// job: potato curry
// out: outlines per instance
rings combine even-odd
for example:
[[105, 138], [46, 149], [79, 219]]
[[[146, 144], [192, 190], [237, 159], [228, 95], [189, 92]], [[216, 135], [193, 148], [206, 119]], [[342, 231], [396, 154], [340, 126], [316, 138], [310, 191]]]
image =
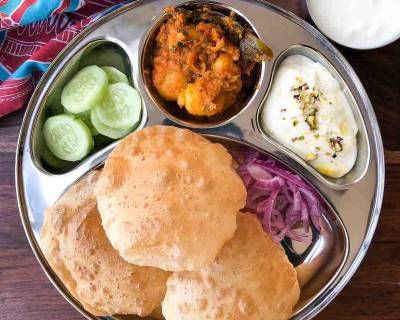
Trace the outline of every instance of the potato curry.
[[[186, 10], [178, 10], [171, 7], [164, 10], [171, 16], [161, 26], [155, 39], [155, 48], [152, 63], [152, 81], [160, 96], [166, 100], [176, 101], [181, 108], [185, 108], [190, 114], [197, 116], [212, 116], [222, 112], [234, 104], [242, 87], [242, 74], [247, 73], [241, 65], [249, 65], [241, 63], [241, 54], [240, 43], [235, 45], [226, 34], [226, 28], [217, 23], [212, 23], [209, 18], [204, 21], [189, 18], [191, 12]], [[238, 25], [233, 18], [216, 13], [218, 18], [225, 24]], [[262, 55], [260, 60], [265, 60]]]

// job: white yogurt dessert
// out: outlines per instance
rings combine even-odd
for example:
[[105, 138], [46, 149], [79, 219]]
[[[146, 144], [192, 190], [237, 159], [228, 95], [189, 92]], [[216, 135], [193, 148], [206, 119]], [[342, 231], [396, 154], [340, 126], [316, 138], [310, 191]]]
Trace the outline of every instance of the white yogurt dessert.
[[320, 30], [328, 37], [336, 42], [345, 46], [357, 49], [370, 49], [383, 46], [399, 38], [400, 36], [400, 0], [308, 0], [307, 3], [310, 14], [313, 20]]
[[293, 55], [284, 59], [274, 77], [271, 89], [261, 111], [261, 125], [265, 133], [301, 157], [322, 174], [335, 179], [343, 176], [351, 170], [355, 163], [357, 156], [357, 137], [358, 128], [349, 103], [339, 83], [327, 69], [321, 64], [301, 55]]

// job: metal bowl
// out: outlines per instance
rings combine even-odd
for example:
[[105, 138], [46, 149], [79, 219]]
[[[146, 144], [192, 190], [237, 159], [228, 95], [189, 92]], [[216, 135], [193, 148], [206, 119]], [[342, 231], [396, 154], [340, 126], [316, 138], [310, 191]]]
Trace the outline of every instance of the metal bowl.
[[[211, 3], [227, 10], [234, 8], [238, 15], [250, 23], [259, 36], [269, 44], [275, 55], [273, 60], [260, 66], [261, 73], [255, 90], [243, 110], [215, 125], [193, 129], [225, 145], [255, 148], [277, 159], [308, 180], [321, 195], [329, 209], [324, 216], [325, 226], [332, 232], [319, 234], [305, 252], [294, 246], [289, 247], [288, 255], [296, 266], [303, 286], [302, 295], [291, 319], [310, 319], [325, 307], [341, 290], [355, 272], [367, 250], [376, 227], [382, 202], [384, 182], [384, 165], [382, 141], [376, 119], [368, 97], [357, 76], [344, 58], [320, 33], [298, 17], [275, 6], [260, 1], [229, 0], [216, 0]], [[123, 6], [94, 23], [79, 35], [59, 54], [39, 83], [31, 99], [21, 128], [16, 157], [16, 187], [22, 222], [32, 249], [50, 280], [65, 298], [88, 319], [99, 319], [85, 311], [82, 307], [66, 290], [49, 266], [40, 249], [39, 232], [43, 222], [44, 209], [55, 202], [65, 190], [89, 171], [102, 165], [107, 155], [118, 142], [112, 144], [92, 154], [89, 158], [62, 174], [54, 174], [42, 167], [34, 147], [42, 143], [40, 134], [35, 133], [41, 125], [42, 113], [46, 106], [46, 102], [56, 83], [72, 65], [79, 54], [98, 41], [110, 41], [118, 45], [119, 51], [125, 59], [128, 72], [143, 98], [144, 111], [140, 127], [158, 124], [194, 127], [191, 123], [172, 116], [159, 106], [149, 93], [151, 89], [142, 74], [143, 56], [146, 52], [142, 50], [149, 33], [163, 15], [162, 8], [168, 5], [181, 5], [187, 3], [179, 0], [138, 1]], [[260, 127], [258, 119], [259, 109], [269, 90], [275, 70], [283, 56], [294, 52], [299, 52], [323, 63], [346, 85], [360, 131], [359, 142], [360, 146], [359, 157], [353, 173], [343, 181], [331, 181], [323, 177], [291, 152], [272, 140]], [[115, 317], [123, 319], [137, 319], [133, 316]]]
[[258, 110], [257, 122], [258, 128], [263, 134], [265, 138], [272, 144], [281, 149], [284, 154], [292, 159], [294, 159], [305, 167], [319, 180], [333, 188], [338, 189], [345, 189], [361, 180], [366, 173], [369, 165], [370, 157], [370, 147], [365, 124], [363, 117], [351, 91], [348, 85], [334, 67], [322, 53], [310, 47], [303, 45], [293, 45], [282, 52], [276, 59], [272, 73], [271, 82], [273, 82], [274, 76], [283, 60], [291, 55], [303, 55], [318, 63], [322, 64], [333, 76], [338, 82], [351, 108], [358, 127], [357, 139], [358, 147], [358, 152], [356, 162], [350, 172], [340, 178], [331, 178], [321, 174], [295, 153], [274, 139], [267, 130], [264, 131], [260, 115], [263, 105], [268, 98], [269, 92], [266, 93], [260, 108]]
[[[40, 156], [42, 147], [43, 149], [44, 140], [42, 136], [42, 129], [44, 122], [49, 115], [51, 109], [56, 103], [60, 104], [60, 98], [63, 87], [79, 69], [89, 65], [95, 64], [99, 66], [112, 66], [128, 75], [129, 81], [136, 87], [136, 82], [132, 75], [131, 59], [124, 48], [124, 44], [120, 43], [115, 39], [107, 39], [100, 37], [76, 47], [76, 50], [72, 53], [71, 58], [65, 61], [65, 63], [59, 65], [59, 71], [53, 73], [53, 77], [49, 82], [48, 88], [44, 94], [43, 100], [35, 115], [34, 125], [32, 128], [32, 138], [30, 141], [33, 161], [36, 166], [40, 170], [54, 174], [62, 174], [68, 172], [87, 161], [90, 161], [92, 155], [97, 153], [101, 149], [114, 144], [112, 139], [107, 139], [98, 145], [84, 161], [78, 162], [74, 162], [62, 169], [53, 168], [47, 165]], [[140, 128], [144, 126], [146, 115], [145, 107], [142, 115], [142, 119], [139, 123], [138, 127]]]
[[[190, 114], [183, 108], [179, 107], [177, 103], [165, 100], [158, 93], [152, 82], [151, 75], [151, 62], [153, 54], [155, 39], [161, 25], [167, 20], [170, 15], [162, 12], [161, 16], [157, 17], [149, 28], [139, 47], [141, 53], [140, 77], [145, 85], [146, 92], [153, 103], [164, 112], [167, 117], [174, 122], [186, 127], [203, 129], [219, 127], [230, 122], [250, 105], [252, 99], [257, 92], [260, 84], [263, 73], [263, 65], [258, 63], [252, 71], [251, 76], [247, 79], [248, 85], [243, 87], [240, 93], [241, 98], [230, 107], [222, 113], [211, 117], [194, 116]], [[230, 11], [235, 12], [235, 18], [244, 26], [248, 26], [255, 34], [259, 34], [252, 24], [241, 13], [234, 8], [225, 4], [223, 5], [216, 2], [207, 2], [207, 6], [211, 9], [218, 12], [229, 15]], [[177, 6], [178, 8], [195, 9], [204, 5], [205, 3], [201, 1], [188, 1]]]

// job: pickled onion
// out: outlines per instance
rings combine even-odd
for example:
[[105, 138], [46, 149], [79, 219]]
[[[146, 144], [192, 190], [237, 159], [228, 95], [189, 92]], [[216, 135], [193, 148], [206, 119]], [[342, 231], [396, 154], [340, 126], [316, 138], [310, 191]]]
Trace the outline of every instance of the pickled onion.
[[265, 231], [269, 233], [276, 242], [281, 242], [285, 237], [295, 241], [306, 242], [310, 242], [308, 234], [312, 224], [319, 232], [321, 228], [320, 221], [324, 207], [321, 199], [317, 192], [306, 182], [298, 175], [292, 173], [285, 167], [275, 160], [262, 155], [260, 153], [252, 151], [230, 151], [234, 159], [238, 164], [237, 172], [242, 179], [248, 191], [246, 205], [244, 211], [256, 214], [261, 221]]

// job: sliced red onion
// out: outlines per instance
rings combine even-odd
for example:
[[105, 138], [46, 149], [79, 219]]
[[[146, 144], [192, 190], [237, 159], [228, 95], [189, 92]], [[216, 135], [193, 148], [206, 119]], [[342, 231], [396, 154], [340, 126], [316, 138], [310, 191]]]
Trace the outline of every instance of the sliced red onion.
[[232, 151], [232, 156], [239, 165], [237, 172], [242, 179], [248, 191], [246, 205], [244, 209], [257, 215], [261, 221], [264, 230], [270, 234], [276, 242], [281, 242], [285, 237], [295, 241], [306, 242], [310, 241], [308, 233], [311, 224], [318, 230], [320, 230], [320, 221], [322, 214], [322, 209], [321, 200], [318, 194], [299, 176], [290, 172], [288, 169], [276, 161], [260, 154], [256, 152]]
[[278, 176], [276, 176], [268, 179], [262, 178], [264, 179], [256, 179], [255, 187], [258, 189], [265, 190], [275, 191], [276, 190], [280, 190], [280, 189], [285, 183], [284, 179]]

